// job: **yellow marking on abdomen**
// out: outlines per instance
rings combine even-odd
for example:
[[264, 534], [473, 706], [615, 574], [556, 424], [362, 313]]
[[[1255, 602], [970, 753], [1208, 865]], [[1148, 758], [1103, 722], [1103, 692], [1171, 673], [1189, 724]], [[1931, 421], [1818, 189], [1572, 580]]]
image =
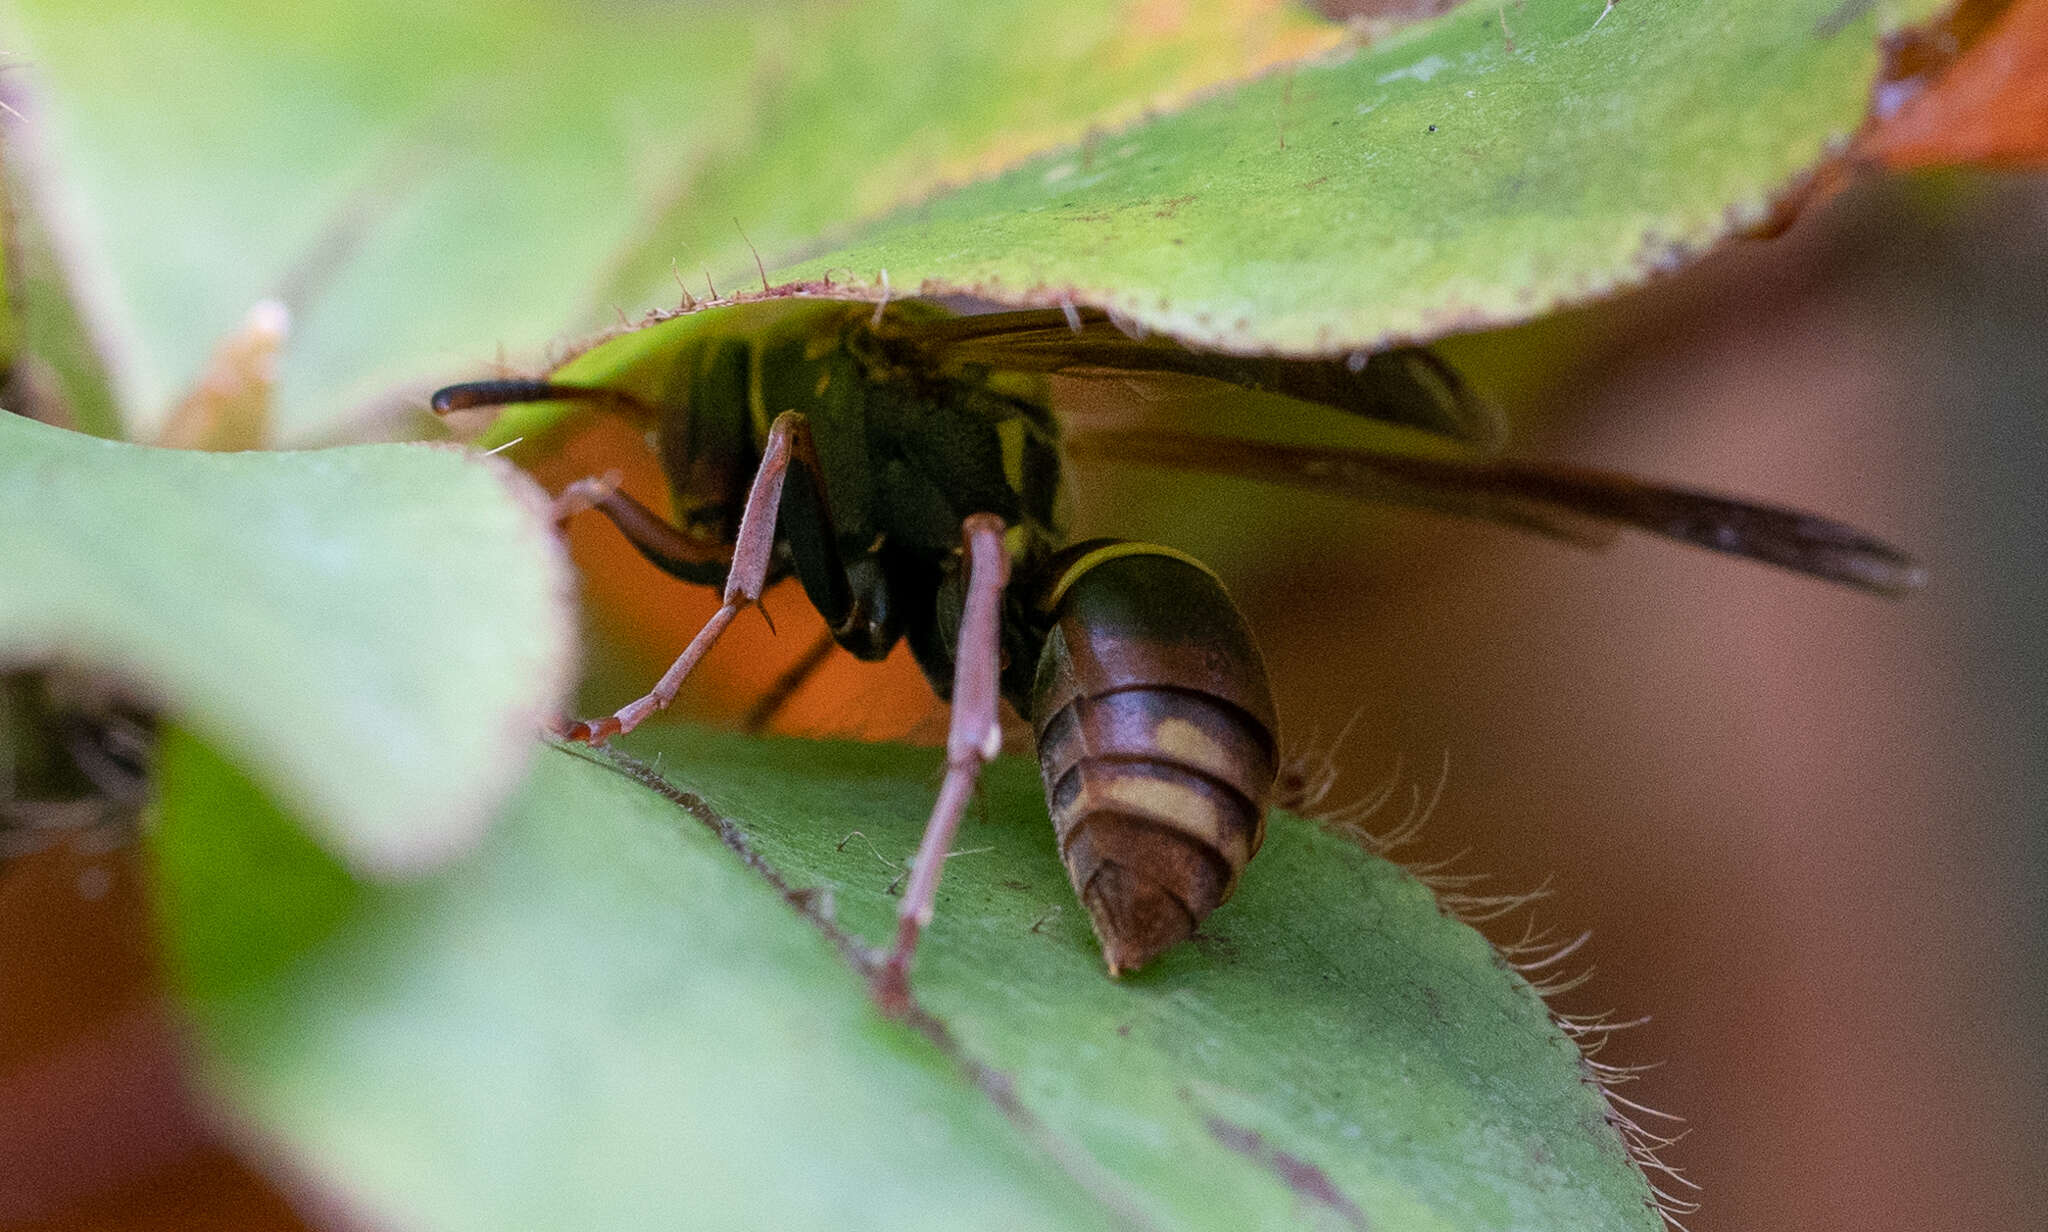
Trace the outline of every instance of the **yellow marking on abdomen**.
[[1224, 783], [1234, 783], [1241, 768], [1226, 748], [1199, 725], [1185, 718], [1169, 717], [1156, 724], [1151, 733], [1152, 743], [1161, 753], [1201, 771]]
[[1118, 542], [1098, 548], [1083, 554], [1070, 565], [1047, 594], [1042, 606], [1047, 612], [1056, 609], [1062, 598], [1082, 576], [1093, 569], [1116, 559], [1135, 556], [1157, 556], [1177, 560], [1198, 570], [1222, 585], [1221, 580], [1207, 565], [1191, 555], [1164, 545], [1134, 542]]
[[1079, 814], [1107, 811], [1127, 813], [1175, 830], [1221, 855], [1232, 870], [1241, 869], [1250, 857], [1249, 837], [1229, 822], [1223, 807], [1214, 798], [1188, 784], [1146, 774], [1123, 773], [1120, 768], [1090, 770], [1083, 767], [1083, 788], [1073, 805]]

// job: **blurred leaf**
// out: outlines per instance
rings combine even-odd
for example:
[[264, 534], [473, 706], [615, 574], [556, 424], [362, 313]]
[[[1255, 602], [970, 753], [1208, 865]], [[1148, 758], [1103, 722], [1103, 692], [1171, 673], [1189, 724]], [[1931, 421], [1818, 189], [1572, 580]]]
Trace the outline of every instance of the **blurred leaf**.
[[1567, 1039], [1476, 933], [1442, 916], [1427, 889], [1346, 841], [1280, 816], [1240, 892], [1191, 943], [1124, 981], [1109, 980], [1058, 861], [1032, 764], [1000, 760], [952, 859], [915, 976], [924, 1016], [900, 1025], [876, 1013], [848, 951], [892, 933], [895, 881], [928, 809], [936, 754], [881, 746], [764, 742], [671, 728], [637, 735], [689, 796], [562, 748], [552, 749], [481, 847], [432, 879], [393, 887], [354, 884], [199, 743], [175, 738], [166, 749], [156, 853], [175, 965], [201, 1025], [210, 1079], [271, 1159], [386, 1224], [411, 1228], [854, 1227], [1305, 1227], [1445, 1230], [1657, 1228], [1657, 1217]]
[[272, 445], [271, 400], [275, 385], [277, 362], [289, 332], [289, 311], [276, 300], [259, 301], [239, 328], [218, 343], [195, 387], [172, 409], [154, 443], [174, 448], [226, 451], [263, 449]]
[[971, 12], [938, 0], [805, 0], [755, 5], [538, 0], [462, 5], [343, 0], [277, 5], [251, 0], [12, 0], [9, 49], [23, 58], [20, 105], [48, 149], [46, 198], [60, 203], [75, 275], [94, 288], [95, 330], [110, 355], [135, 435], [149, 436], [171, 403], [195, 383], [205, 356], [260, 299], [283, 299], [296, 327], [280, 371], [279, 428], [288, 441], [332, 432], [509, 352], [529, 358], [564, 328], [587, 331], [625, 311], [676, 303], [675, 268], [735, 287], [754, 275], [745, 235], [778, 262], [831, 226], [910, 200], [938, 182], [982, 173], [1009, 159], [1332, 41], [1336, 29], [1276, 0], [1006, 1]]
[[370, 446], [306, 453], [207, 454], [145, 448], [90, 438], [0, 412], [0, 661], [84, 663], [118, 672], [233, 753], [343, 854], [369, 870], [399, 870], [459, 851], [484, 826], [529, 757], [534, 730], [558, 706], [572, 657], [565, 566], [532, 483], [503, 463], [435, 446]]
[[[79, 297], [82, 289], [64, 265], [57, 206], [41, 191], [48, 183], [40, 168], [45, 155], [26, 126], [0, 111], [0, 235], [5, 264], [5, 381], [0, 387], [0, 405], [41, 420], [110, 439], [122, 436], [124, 426], [112, 377]], [[21, 103], [17, 74], [0, 74], [0, 106], [16, 112]]]
[[1516, 321], [1645, 280], [1768, 218], [1773, 200], [1841, 148], [1863, 121], [1882, 68], [1879, 34], [1943, 10], [1941, 0], [1724, 0], [1712, 5], [1592, 0], [1529, 0], [1518, 5], [1471, 4], [1385, 41], [1300, 65], [1098, 142], [1047, 156], [906, 210], [847, 247], [779, 271], [778, 278], [832, 280], [872, 295], [965, 293], [1018, 304], [1099, 306], [1194, 343], [1228, 349], [1328, 354]]

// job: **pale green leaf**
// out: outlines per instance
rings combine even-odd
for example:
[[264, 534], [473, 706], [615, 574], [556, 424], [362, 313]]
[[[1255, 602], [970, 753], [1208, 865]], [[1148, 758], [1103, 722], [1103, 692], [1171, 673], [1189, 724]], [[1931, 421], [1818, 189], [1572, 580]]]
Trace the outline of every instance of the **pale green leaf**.
[[551, 343], [682, 298], [676, 278], [733, 289], [757, 277], [748, 238], [774, 263], [814, 247], [818, 235], [1087, 130], [1330, 42], [1332, 28], [1279, 1], [1012, 0], [971, 10], [950, 0], [631, 4], [554, 0], [448, 5], [382, 0], [178, 0], [10, 0], [13, 93], [47, 156], [36, 165], [74, 276], [92, 291], [93, 324], [135, 436], [146, 437], [195, 378], [208, 351], [262, 298], [282, 297], [297, 325], [281, 366], [279, 417], [285, 440], [306, 440], [421, 401], [432, 385], [510, 358], [538, 364]]
[[315, 452], [219, 454], [154, 449], [86, 437], [0, 411], [0, 661], [15, 664], [58, 661], [114, 671], [230, 751], [338, 850], [370, 870], [410, 869], [464, 847], [485, 826], [530, 756], [534, 731], [558, 708], [573, 656], [566, 561], [548, 531], [538, 489], [503, 462], [432, 445], [363, 446]]

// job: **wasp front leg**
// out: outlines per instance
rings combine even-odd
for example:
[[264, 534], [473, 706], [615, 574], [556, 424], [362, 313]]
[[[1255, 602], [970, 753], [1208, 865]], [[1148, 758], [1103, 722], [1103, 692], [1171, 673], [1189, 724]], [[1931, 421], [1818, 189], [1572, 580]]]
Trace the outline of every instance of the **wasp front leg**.
[[[605, 514], [640, 552], [659, 567], [686, 580], [709, 580], [706, 569], [724, 574], [723, 602], [648, 693], [608, 716], [571, 724], [563, 733], [566, 739], [597, 744], [629, 731], [673, 701], [685, 679], [742, 610], [760, 601], [774, 555], [778, 518], [783, 508], [786, 481], [793, 472], [803, 477], [793, 487], [809, 573], [820, 573], [837, 581], [836, 596], [849, 608], [854, 606], [836, 550], [815, 453], [804, 416], [787, 411], [773, 423], [732, 544], [707, 547], [600, 480], [585, 480], [570, 486], [557, 501], [558, 518], [589, 507]], [[825, 552], [822, 562], [808, 559]]]
[[602, 477], [583, 478], [568, 485], [555, 497], [550, 513], [557, 528], [579, 513], [594, 510], [604, 515], [645, 559], [671, 575], [688, 582], [714, 585], [729, 574], [734, 558], [734, 545], [687, 534], [618, 488], [619, 478], [615, 471]]
[[1008, 578], [1009, 560], [1004, 541], [1005, 524], [999, 517], [986, 513], [968, 516], [962, 528], [968, 583], [956, 648], [945, 776], [925, 829], [898, 912], [898, 929], [893, 948], [871, 978], [875, 998], [887, 1012], [900, 1013], [908, 1006], [908, 970], [921, 932], [930, 922], [943, 865], [982, 770], [1000, 752], [999, 693], [1002, 597]]

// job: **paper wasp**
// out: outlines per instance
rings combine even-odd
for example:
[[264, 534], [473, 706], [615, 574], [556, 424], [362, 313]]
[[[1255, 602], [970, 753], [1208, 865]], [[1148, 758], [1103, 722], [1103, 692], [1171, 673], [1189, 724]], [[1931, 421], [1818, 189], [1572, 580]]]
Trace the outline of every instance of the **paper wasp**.
[[[1048, 374], [1224, 382], [1471, 444], [1491, 443], [1493, 412], [1431, 351], [1399, 347], [1361, 362], [1226, 356], [1129, 336], [1103, 315], [1028, 310], [957, 316], [934, 306], [785, 298], [718, 307], [717, 325], [679, 315], [653, 327], [676, 337], [641, 344], [636, 360], [592, 383], [579, 383], [575, 359], [544, 380], [490, 380], [445, 387], [432, 398], [437, 412], [542, 400], [599, 406], [646, 430], [671, 487], [673, 522], [598, 479], [574, 482], [557, 498], [557, 517], [597, 509], [655, 565], [684, 581], [723, 588], [723, 604], [648, 694], [608, 716], [570, 725], [567, 738], [599, 744], [662, 709], [722, 631], [774, 581], [793, 573], [842, 648], [873, 661], [904, 640], [937, 693], [952, 703], [945, 773], [901, 903], [895, 945], [872, 976], [883, 1004], [900, 1004], [918, 934], [930, 921], [939, 873], [982, 766], [998, 752], [1000, 699], [1031, 721], [1058, 848], [1113, 974], [1134, 969], [1183, 938], [1228, 897], [1260, 842], [1277, 768], [1276, 722], [1261, 653], [1222, 584], [1202, 563], [1167, 546], [1111, 540], [1067, 543], [1061, 511], [1064, 442], [1048, 398]], [[1835, 521], [1610, 474], [1499, 460], [1446, 460], [1361, 450], [1301, 448], [1155, 432], [1096, 435], [1092, 449], [1150, 463], [1221, 472], [1417, 505], [1568, 535], [1592, 521], [1626, 526], [1892, 594], [1918, 584], [1919, 569], [1893, 547]]]

